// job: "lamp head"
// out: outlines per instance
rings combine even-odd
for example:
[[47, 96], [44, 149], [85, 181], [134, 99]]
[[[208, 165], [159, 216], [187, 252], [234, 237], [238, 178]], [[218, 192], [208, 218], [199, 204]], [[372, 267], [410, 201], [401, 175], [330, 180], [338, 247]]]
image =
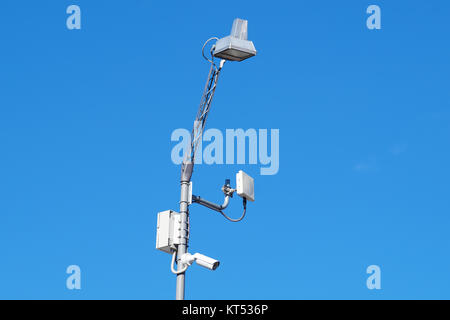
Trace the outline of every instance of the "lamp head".
[[242, 61], [255, 56], [257, 52], [254, 46], [253, 42], [248, 40], [248, 21], [241, 19], [234, 19], [231, 35], [221, 39], [217, 41], [214, 51], [213, 55], [218, 58], [231, 61]]

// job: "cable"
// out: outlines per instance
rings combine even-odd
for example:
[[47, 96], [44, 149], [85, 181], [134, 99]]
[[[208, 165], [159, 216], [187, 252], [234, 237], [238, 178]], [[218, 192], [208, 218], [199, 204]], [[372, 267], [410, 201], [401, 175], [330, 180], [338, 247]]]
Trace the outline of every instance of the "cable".
[[214, 40], [218, 41], [220, 39], [216, 37], [211, 37], [213, 38], [208, 39], [204, 44], [202, 48], [202, 54], [205, 59], [211, 63], [214, 64], [213, 60], [214, 59], [210, 60], [205, 56], [204, 51], [204, 50], [206, 46], [210, 41]]
[[238, 219], [233, 219], [227, 216], [223, 211], [219, 211], [226, 219], [232, 222], [239, 222], [243, 220], [246, 214], [246, 207], [247, 199], [245, 198], [244, 197], [243, 202], [244, 210], [242, 216]]
[[176, 252], [175, 250], [172, 256], [171, 267], [171, 272], [177, 275], [180, 274], [184, 273], [188, 268], [188, 265], [185, 266], [182, 270], [176, 271], [175, 271], [174, 267], [175, 259], [177, 254], [177, 250]]

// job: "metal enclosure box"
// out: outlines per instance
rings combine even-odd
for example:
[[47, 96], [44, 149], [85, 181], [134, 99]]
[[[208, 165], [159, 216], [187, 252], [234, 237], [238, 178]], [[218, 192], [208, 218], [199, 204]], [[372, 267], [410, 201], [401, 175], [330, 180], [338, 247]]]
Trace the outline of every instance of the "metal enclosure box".
[[254, 179], [241, 170], [236, 174], [237, 194], [242, 197], [247, 199], [248, 200], [253, 202], [255, 200], [254, 189]]
[[156, 249], [157, 249], [170, 254], [176, 250], [175, 245], [179, 244], [180, 240], [181, 222], [181, 218], [180, 214], [171, 210], [158, 213], [157, 230]]

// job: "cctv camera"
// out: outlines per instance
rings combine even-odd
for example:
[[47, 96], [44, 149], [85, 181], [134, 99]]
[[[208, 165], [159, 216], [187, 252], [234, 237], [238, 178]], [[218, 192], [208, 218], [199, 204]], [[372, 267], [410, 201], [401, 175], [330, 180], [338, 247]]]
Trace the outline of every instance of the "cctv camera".
[[192, 265], [194, 261], [199, 265], [206, 268], [210, 270], [216, 270], [219, 265], [220, 265], [220, 261], [211, 258], [201, 254], [197, 253], [193, 255], [186, 253], [181, 258], [181, 262], [188, 265]]
[[210, 270], [215, 270], [220, 264], [220, 262], [219, 261], [206, 256], [198, 253], [196, 253], [195, 255], [194, 253], [195, 260], [197, 264]]

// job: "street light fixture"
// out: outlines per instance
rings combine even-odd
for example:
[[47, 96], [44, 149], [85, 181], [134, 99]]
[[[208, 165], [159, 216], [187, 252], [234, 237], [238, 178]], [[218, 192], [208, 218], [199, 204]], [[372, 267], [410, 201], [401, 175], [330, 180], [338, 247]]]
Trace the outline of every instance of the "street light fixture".
[[227, 60], [234, 61], [242, 61], [252, 57], [256, 55], [256, 50], [252, 42], [248, 40], [248, 21], [240, 19], [235, 19], [233, 25], [231, 35], [221, 39], [216, 42], [214, 53], [215, 57]]
[[[158, 213], [158, 220], [156, 248], [164, 252], [172, 254], [171, 271], [177, 275], [176, 300], [183, 300], [185, 295], [185, 271], [195, 262], [199, 265], [214, 271], [220, 265], [219, 261], [197, 253], [193, 255], [187, 252], [189, 236], [189, 206], [194, 203], [200, 204], [221, 214], [231, 222], [239, 222], [245, 218], [247, 201], [254, 201], [254, 180], [241, 170], [236, 176], [236, 189], [232, 188], [229, 179], [226, 180], [222, 190], [225, 198], [223, 204], [219, 205], [192, 194], [192, 183], [191, 179], [197, 150], [200, 143], [217, 85], [219, 76], [226, 61], [242, 61], [256, 55], [256, 51], [252, 42], [247, 40], [248, 31], [248, 21], [240, 19], [234, 19], [231, 35], [222, 39], [214, 38], [207, 40], [202, 49], [203, 56], [211, 65], [209, 74], [191, 135], [190, 149], [186, 154], [181, 167], [181, 192], [179, 213], [170, 210]], [[224, 213], [235, 191], [243, 200], [243, 215], [237, 219], [232, 219]], [[210, 51], [210, 58], [205, 55], [205, 47], [212, 40], [216, 40]], [[214, 62], [214, 57], [221, 58], [219, 65]], [[177, 271], [174, 267], [175, 260], [177, 264]]]

